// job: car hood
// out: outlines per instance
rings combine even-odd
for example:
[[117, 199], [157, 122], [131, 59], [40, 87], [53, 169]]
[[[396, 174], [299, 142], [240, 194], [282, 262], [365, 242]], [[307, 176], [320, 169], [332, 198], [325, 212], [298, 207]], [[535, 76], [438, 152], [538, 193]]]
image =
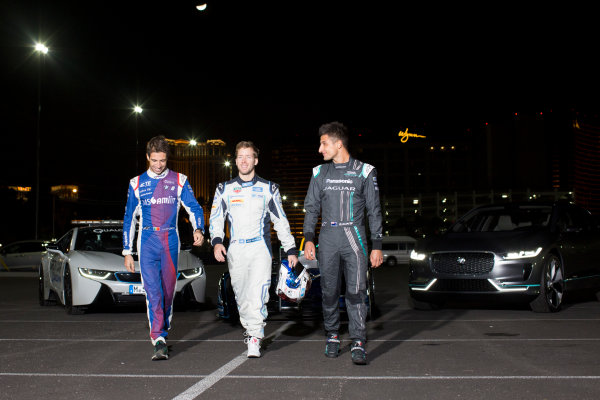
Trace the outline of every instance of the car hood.
[[[108, 252], [92, 251], [73, 251], [69, 258], [72, 265], [79, 267], [111, 271], [126, 271], [124, 264], [124, 258], [123, 256]], [[137, 264], [138, 264], [136, 260], [136, 269], [138, 269]]]
[[423, 241], [417, 244], [416, 250], [428, 252], [450, 251], [454, 252], [463, 251], [488, 251], [496, 253], [524, 250], [533, 250], [539, 247], [546, 248], [552, 244], [555, 237], [551, 233], [546, 230], [527, 230], [529, 231], [505, 232], [479, 232], [457, 233], [449, 232], [442, 236]]

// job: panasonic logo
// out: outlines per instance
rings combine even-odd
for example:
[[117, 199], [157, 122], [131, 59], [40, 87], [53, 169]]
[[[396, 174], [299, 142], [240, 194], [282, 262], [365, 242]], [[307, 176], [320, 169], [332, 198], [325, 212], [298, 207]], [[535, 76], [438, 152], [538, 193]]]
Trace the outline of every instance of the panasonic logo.
[[349, 179], [343, 180], [345, 179], [326, 179], [326, 183], [343, 183], [352, 184], [353, 182], [353, 181]]

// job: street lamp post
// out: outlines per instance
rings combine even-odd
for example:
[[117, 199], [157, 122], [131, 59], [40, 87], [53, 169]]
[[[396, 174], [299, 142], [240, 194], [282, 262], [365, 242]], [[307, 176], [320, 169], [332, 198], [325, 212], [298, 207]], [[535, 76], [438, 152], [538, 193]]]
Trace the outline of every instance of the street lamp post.
[[139, 147], [138, 126], [138, 119], [139, 115], [143, 112], [142, 106], [137, 105], [135, 106], [134, 106], [133, 110], [135, 114], [135, 122], [136, 148], [135, 152], [136, 166], [136, 171], [138, 171], [139, 163]]
[[35, 193], [36, 191], [35, 200], [35, 234], [34, 238], [38, 240], [39, 214], [39, 203], [40, 181], [40, 164], [41, 118], [41, 97], [42, 83], [43, 55], [47, 54], [49, 50], [48, 47], [41, 43], [36, 43], [35, 50], [38, 54], [38, 99], [37, 118], [36, 141], [36, 186]]

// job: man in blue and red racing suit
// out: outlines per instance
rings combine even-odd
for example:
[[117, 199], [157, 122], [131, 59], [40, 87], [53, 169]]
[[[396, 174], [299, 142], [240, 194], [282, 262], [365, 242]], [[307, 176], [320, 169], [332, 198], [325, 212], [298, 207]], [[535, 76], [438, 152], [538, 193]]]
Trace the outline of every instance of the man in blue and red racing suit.
[[[214, 197], [210, 218], [210, 228], [211, 242], [214, 247], [214, 256], [217, 261], [224, 262], [226, 257], [242, 326], [246, 329], [247, 357], [252, 358], [260, 357], [260, 342], [264, 335], [264, 331], [271, 280], [272, 260], [270, 234], [272, 221], [278, 237], [287, 254], [290, 265], [294, 265], [298, 262], [295, 241], [291, 233], [289, 223], [283, 210], [278, 185], [261, 178], [255, 174], [255, 167], [258, 162], [258, 150], [252, 142], [242, 141], [236, 145], [236, 165], [240, 174], [235, 179], [219, 184]], [[229, 223], [230, 243], [228, 250], [223, 246], [225, 220]]]
[[305, 257], [310, 260], [314, 259], [316, 251], [314, 243], [315, 227], [320, 214], [322, 221], [319, 239], [318, 263], [321, 276], [322, 299], [324, 326], [327, 336], [325, 353], [326, 357], [337, 357], [339, 353], [340, 341], [338, 334], [340, 325], [339, 308], [339, 300], [342, 272], [346, 282], [345, 302], [349, 321], [349, 335], [352, 340], [351, 353], [352, 361], [356, 364], [367, 364], [365, 345], [367, 337], [366, 321], [367, 311], [365, 301], [367, 294], [367, 241], [364, 218], [365, 210], [368, 217], [373, 249], [369, 257], [372, 267], [378, 267], [384, 262], [381, 249], [382, 221], [376, 171], [374, 167], [351, 157], [347, 149], [348, 136], [346, 126], [337, 122], [321, 125], [319, 130], [320, 142], [319, 150], [325, 161], [333, 161], [314, 167], [304, 205], [306, 211], [303, 228], [305, 240]]
[[167, 333], [171, 326], [174, 296], [177, 277], [177, 269], [180, 246], [177, 224], [180, 205], [184, 206], [189, 215], [189, 219], [194, 229], [194, 245], [201, 245], [203, 241], [204, 218], [202, 209], [198, 203], [186, 176], [166, 168], [168, 150], [168, 143], [162, 135], [149, 140], [147, 147], [147, 157], [149, 164], [149, 169], [141, 175], [130, 180], [123, 224], [123, 246], [124, 264], [129, 272], [134, 272], [134, 261], [132, 256], [134, 235], [136, 231], [136, 217], [139, 216], [139, 231], [137, 243], [137, 249], [143, 286], [146, 294], [147, 311], [150, 329], [150, 337], [154, 348], [153, 360], [168, 359], [168, 350], [166, 343]]

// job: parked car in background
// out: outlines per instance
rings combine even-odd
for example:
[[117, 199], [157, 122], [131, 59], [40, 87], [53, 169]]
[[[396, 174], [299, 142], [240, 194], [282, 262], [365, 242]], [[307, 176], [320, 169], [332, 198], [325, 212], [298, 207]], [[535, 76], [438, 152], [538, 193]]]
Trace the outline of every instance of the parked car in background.
[[383, 260], [386, 265], [390, 266], [394, 266], [398, 264], [408, 264], [410, 259], [410, 254], [416, 242], [415, 238], [408, 236], [384, 236], [382, 239], [382, 244]]
[[[60, 302], [69, 314], [81, 314], [92, 304], [106, 301], [115, 304], [145, 303], [145, 294], [141, 281], [137, 259], [137, 253], [133, 253], [136, 272], [129, 273], [124, 266], [124, 258], [121, 254], [122, 250], [122, 221], [93, 223], [88, 226], [76, 227], [70, 230], [54, 244], [48, 245], [48, 250], [39, 264], [39, 301], [42, 306]], [[176, 290], [176, 300], [188, 304], [203, 303], [205, 299], [206, 277], [202, 261], [190, 252], [191, 246], [182, 241], [182, 250], [179, 256]]]
[[49, 241], [39, 240], [29, 240], [25, 241], [19, 241], [11, 243], [5, 246], [0, 247], [0, 271], [37, 271], [39, 265], [42, 257], [46, 251]]
[[445, 234], [418, 242], [411, 254], [409, 269], [409, 299], [415, 308], [438, 308], [450, 295], [466, 296], [470, 295], [509, 296], [528, 302], [534, 312], [554, 312], [560, 310], [565, 293], [583, 290], [600, 291], [600, 232], [597, 219], [584, 209], [574, 204], [565, 202], [549, 203], [512, 203], [482, 206], [472, 210], [456, 221]]

